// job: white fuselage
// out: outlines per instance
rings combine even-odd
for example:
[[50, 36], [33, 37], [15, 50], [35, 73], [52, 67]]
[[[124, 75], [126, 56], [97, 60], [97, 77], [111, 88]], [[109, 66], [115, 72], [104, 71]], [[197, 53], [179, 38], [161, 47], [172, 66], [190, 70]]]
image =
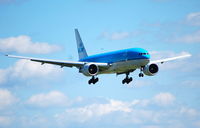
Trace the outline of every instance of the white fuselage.
[[128, 71], [137, 69], [142, 67], [143, 66], [147, 65], [149, 63], [149, 59], [139, 59], [135, 60], [131, 60], [118, 62], [112, 64], [107, 70], [101, 71], [97, 74], [106, 74], [117, 73], [121, 73], [128, 72]]

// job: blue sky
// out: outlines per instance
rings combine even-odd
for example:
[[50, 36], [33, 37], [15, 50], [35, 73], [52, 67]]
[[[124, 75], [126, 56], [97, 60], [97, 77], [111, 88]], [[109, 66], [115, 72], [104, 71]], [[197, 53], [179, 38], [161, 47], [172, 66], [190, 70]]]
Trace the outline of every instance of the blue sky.
[[122, 85], [121, 82], [125, 76], [107, 75], [99, 75], [100, 81], [94, 86], [88, 85], [87, 82], [90, 78], [78, 73], [78, 70], [74, 68], [61, 68], [57, 66], [48, 65], [44, 65], [24, 60], [11, 59], [0, 55], [0, 128], [6, 128], [10, 127], [15, 128], [80, 128], [89, 128], [93, 127], [100, 128], [130, 128], [134, 127], [143, 128], [169, 128], [173, 127], [178, 128], [200, 128], [200, 81], [199, 77], [200, 63], [200, 0], [104, 0], [62, 0], [56, 1], [42, 0], [0, 0], [0, 52], [24, 56], [77, 61], [78, 58], [74, 33], [74, 28], [78, 28], [88, 53], [92, 54], [135, 47], [139, 47], [147, 49], [151, 54], [152, 60], [180, 55], [187, 53], [193, 54], [191, 58], [166, 63], [160, 66], [160, 70], [158, 74], [152, 77], [138, 78], [139, 71], [132, 72], [133, 82], [129, 85]]

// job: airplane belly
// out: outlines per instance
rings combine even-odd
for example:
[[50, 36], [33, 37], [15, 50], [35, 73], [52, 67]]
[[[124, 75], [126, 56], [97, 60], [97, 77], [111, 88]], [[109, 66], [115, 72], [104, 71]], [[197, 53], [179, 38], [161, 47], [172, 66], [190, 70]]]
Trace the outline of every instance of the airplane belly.
[[113, 63], [111, 67], [109, 69], [99, 72], [99, 74], [114, 73], [119, 73], [128, 72], [128, 71], [136, 69], [141, 67], [142, 66], [147, 65], [149, 63], [149, 59], [141, 59], [137, 60], [131, 60], [119, 62]]

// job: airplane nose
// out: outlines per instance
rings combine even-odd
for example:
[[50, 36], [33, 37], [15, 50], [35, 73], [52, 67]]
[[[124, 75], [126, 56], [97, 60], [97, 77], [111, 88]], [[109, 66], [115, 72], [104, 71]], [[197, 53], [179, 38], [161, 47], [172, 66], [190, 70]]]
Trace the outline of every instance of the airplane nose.
[[144, 55], [143, 58], [146, 59], [150, 59], [150, 55]]

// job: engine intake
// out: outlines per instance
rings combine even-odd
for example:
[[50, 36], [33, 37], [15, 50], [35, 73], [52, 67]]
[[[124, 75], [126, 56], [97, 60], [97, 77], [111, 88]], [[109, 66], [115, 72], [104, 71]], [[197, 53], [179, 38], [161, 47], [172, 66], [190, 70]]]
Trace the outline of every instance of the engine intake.
[[146, 66], [145, 66], [143, 71], [145, 75], [152, 76], [154, 76], [159, 70], [159, 68], [157, 64], [151, 64]]
[[94, 76], [98, 74], [99, 70], [98, 66], [94, 64], [89, 63], [85, 65], [84, 64], [83, 68], [80, 69], [80, 73], [81, 72], [86, 76]]

